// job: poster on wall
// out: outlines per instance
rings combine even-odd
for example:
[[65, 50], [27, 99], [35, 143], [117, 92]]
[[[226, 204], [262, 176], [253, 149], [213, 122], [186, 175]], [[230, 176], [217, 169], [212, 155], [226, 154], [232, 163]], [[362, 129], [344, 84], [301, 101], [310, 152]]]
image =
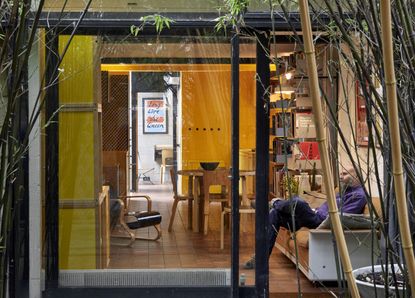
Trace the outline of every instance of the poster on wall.
[[143, 98], [143, 134], [167, 134], [168, 130], [167, 113], [165, 101], [163, 98]]

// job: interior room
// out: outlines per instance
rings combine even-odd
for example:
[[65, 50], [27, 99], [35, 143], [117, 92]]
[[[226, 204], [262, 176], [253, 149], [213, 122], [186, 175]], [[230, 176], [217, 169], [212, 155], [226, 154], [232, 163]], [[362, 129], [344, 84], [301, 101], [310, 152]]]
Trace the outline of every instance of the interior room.
[[[60, 78], [60, 100], [64, 105], [60, 126], [60, 202], [78, 202], [61, 209], [60, 270], [81, 269], [204, 269], [226, 269], [230, 267], [230, 214], [232, 210], [230, 197], [231, 137], [231, 75], [229, 38], [204, 36], [176, 38], [150, 37], [120, 42], [110, 37], [76, 36], [70, 46], [77, 50], [69, 51], [62, 64], [63, 73]], [[306, 195], [317, 204], [324, 195], [320, 161], [309, 93], [304, 54], [282, 37], [273, 54], [279, 63], [270, 66], [271, 72], [269, 138], [269, 199], [289, 197], [292, 192]], [[245, 37], [241, 42], [240, 65], [239, 188], [241, 221], [239, 251], [241, 264], [253, 255], [255, 243], [255, 126], [256, 88], [255, 41]], [[328, 292], [325, 287], [315, 287], [308, 276], [297, 271], [291, 255], [282, 247], [274, 250], [269, 261], [270, 292], [283, 294], [296, 293], [299, 285], [306, 294], [322, 296]], [[318, 48], [317, 59], [321, 84], [332, 100], [336, 101], [335, 91], [327, 73], [327, 50], [323, 43]], [[255, 270], [246, 270], [240, 267], [247, 284], [254, 284]], [[287, 167], [290, 173], [289, 178], [283, 176]], [[96, 197], [99, 203], [97, 207], [91, 205]], [[91, 202], [81, 202], [85, 198], [91, 198]], [[86, 105], [85, 98], [91, 101]]]

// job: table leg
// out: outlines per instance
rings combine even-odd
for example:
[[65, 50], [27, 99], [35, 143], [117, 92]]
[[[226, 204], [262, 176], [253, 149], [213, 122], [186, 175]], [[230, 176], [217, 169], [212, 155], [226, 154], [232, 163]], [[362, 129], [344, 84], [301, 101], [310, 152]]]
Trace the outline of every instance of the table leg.
[[194, 197], [193, 188], [193, 176], [189, 176], [188, 185], [188, 193], [189, 197], [188, 202], [188, 229], [192, 229], [192, 225], [193, 221], [192, 219], [193, 217], [193, 210], [192, 206]]
[[209, 183], [208, 185], [207, 181], [203, 181], [203, 185], [204, 201], [204, 206], [203, 210], [204, 216], [204, 222], [203, 226], [204, 230], [204, 235], [207, 235], [208, 229], [209, 211]]
[[199, 222], [200, 216], [199, 217], [200, 207], [200, 198], [198, 193], [199, 187], [199, 181], [198, 177], [194, 177], [193, 190], [193, 222], [192, 224], [194, 233], [195, 232], [199, 232], [200, 228]]
[[[240, 179], [241, 179], [242, 189], [242, 199], [241, 206], [249, 206], [249, 204], [250, 204], [248, 199], [247, 192], [246, 176], [241, 176]], [[249, 215], [241, 213], [241, 218], [242, 232], [246, 232], [247, 216]]]

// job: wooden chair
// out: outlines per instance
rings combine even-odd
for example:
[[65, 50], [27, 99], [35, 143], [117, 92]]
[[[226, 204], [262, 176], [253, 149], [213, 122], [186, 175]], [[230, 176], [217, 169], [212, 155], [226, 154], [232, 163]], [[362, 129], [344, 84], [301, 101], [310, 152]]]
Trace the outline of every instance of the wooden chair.
[[[240, 201], [239, 212], [241, 216], [241, 220], [240, 222], [242, 227], [242, 231], [245, 232], [246, 228], [247, 219], [246, 217], [243, 223], [243, 217], [247, 216], [247, 214], [255, 214], [255, 209], [251, 205], [251, 200], [255, 198], [255, 194], [248, 194], [247, 185], [247, 177], [251, 176], [251, 177], [255, 176], [255, 171], [242, 171], [240, 175], [242, 189], [242, 193], [240, 196]], [[222, 209], [221, 218], [220, 242], [220, 248], [224, 250], [224, 241], [225, 219], [225, 215], [229, 214], [230, 215], [232, 211], [231, 205], [229, 205]]]
[[[232, 208], [228, 206], [224, 208], [221, 214], [221, 221], [220, 240], [220, 247], [223, 251], [224, 247], [225, 219], [225, 215], [228, 214], [230, 215], [232, 211]], [[240, 205], [239, 210], [240, 215], [249, 214], [255, 214], [255, 209], [251, 207], [247, 206], [241, 206]], [[245, 228], [243, 228], [243, 231], [245, 231]], [[244, 227], [244, 224], [241, 225]]]
[[168, 228], [168, 232], [171, 232], [177, 208], [178, 203], [182, 201], [188, 201], [188, 208], [189, 208], [188, 212], [189, 220], [188, 222], [192, 223], [192, 217], [191, 219], [192, 213], [192, 200], [195, 198], [191, 195], [186, 194], [182, 195], [179, 195], [177, 189], [177, 183], [176, 174], [173, 168], [171, 168], [170, 171], [171, 180], [173, 187], [173, 195], [174, 201], [173, 203], [171, 215]]
[[173, 166], [174, 159], [173, 158], [173, 150], [162, 150], [162, 161], [160, 167], [160, 184], [164, 184], [166, 169], [171, 169]]
[[[223, 212], [224, 208], [230, 203], [231, 181], [229, 178], [229, 169], [221, 168], [213, 171], [204, 171], [203, 178], [203, 193], [208, 196], [207, 200], [204, 205], [204, 234], [206, 235], [208, 230], [209, 214], [209, 204], [213, 202], [221, 202], [221, 212]], [[209, 188], [216, 185], [221, 186], [221, 193], [211, 193]]]
[[[135, 240], [146, 240], [155, 241], [161, 238], [162, 234], [160, 226], [161, 220], [162, 218], [159, 212], [152, 211], [152, 205], [151, 198], [146, 195], [134, 195], [132, 196], [120, 196], [116, 199], [111, 199], [111, 216], [116, 222], [112, 224], [112, 228], [118, 224], [122, 229], [123, 234], [119, 235], [112, 235], [112, 237], [125, 238], [129, 238], [130, 240], [127, 244], [117, 243], [112, 244], [125, 246], [129, 247], [133, 244]], [[129, 206], [131, 198], [142, 198], [146, 199], [147, 205], [147, 211], [129, 211]], [[150, 238], [144, 237], [136, 237], [135, 230], [152, 226], [156, 230], [156, 235]]]

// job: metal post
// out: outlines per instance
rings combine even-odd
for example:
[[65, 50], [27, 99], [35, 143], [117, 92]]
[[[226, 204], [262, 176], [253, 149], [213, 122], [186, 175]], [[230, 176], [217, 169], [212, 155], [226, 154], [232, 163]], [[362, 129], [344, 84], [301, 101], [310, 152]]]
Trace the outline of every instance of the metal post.
[[269, 174], [269, 91], [270, 81], [269, 38], [264, 34], [257, 34], [256, 57], [257, 60], [256, 65], [257, 80], [256, 85], [256, 213], [255, 250], [256, 260], [255, 277], [257, 297], [268, 297], [269, 293], [268, 238], [267, 240], [268, 228], [268, 212]]
[[59, 241], [59, 190], [58, 186], [59, 178], [58, 161], [59, 131], [59, 127], [58, 123], [59, 119], [57, 111], [59, 107], [59, 87], [56, 81], [57, 71], [57, 66], [59, 61], [58, 50], [58, 38], [60, 37], [51, 30], [46, 35], [46, 48], [47, 52], [46, 71], [46, 86], [48, 86], [46, 96], [46, 121], [50, 124], [46, 126], [46, 146], [45, 153], [46, 175], [45, 206], [46, 244], [46, 287], [57, 287], [58, 283], [59, 271], [58, 255]]
[[232, 216], [232, 238], [231, 253], [232, 257], [231, 268], [231, 283], [232, 287], [231, 296], [235, 298], [239, 297], [239, 226], [240, 219], [239, 214], [239, 36], [237, 32], [235, 32], [231, 40], [231, 68], [232, 84], [231, 88], [232, 106], [232, 174], [232, 204], [231, 202], [232, 210], [231, 214]]

